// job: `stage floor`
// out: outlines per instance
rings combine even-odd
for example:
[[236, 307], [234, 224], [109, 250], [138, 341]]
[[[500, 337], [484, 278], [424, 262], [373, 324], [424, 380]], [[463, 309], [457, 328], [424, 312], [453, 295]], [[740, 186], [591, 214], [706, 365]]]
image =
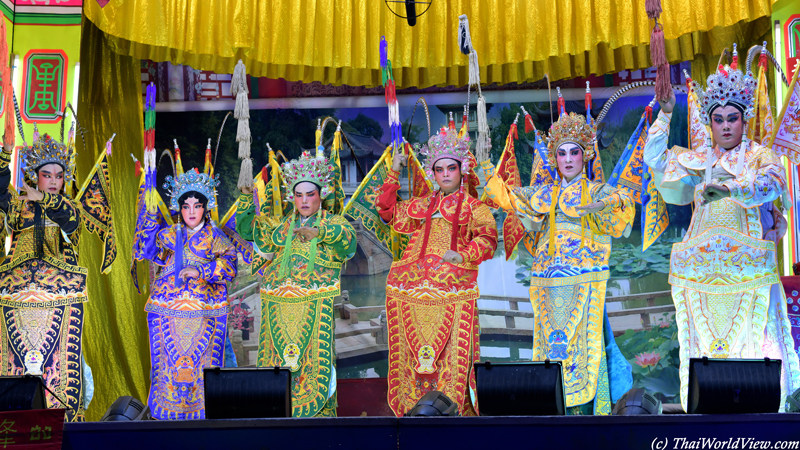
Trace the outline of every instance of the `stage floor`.
[[110, 449], [119, 450], [162, 449], [394, 449], [476, 449], [499, 450], [508, 448], [563, 449], [735, 449], [800, 449], [800, 414], [757, 414], [753, 415], [669, 415], [651, 416], [487, 417], [402, 418], [386, 417], [351, 417], [308, 419], [199, 420], [166, 422], [152, 421], [113, 423], [96, 422], [65, 424], [63, 450]]

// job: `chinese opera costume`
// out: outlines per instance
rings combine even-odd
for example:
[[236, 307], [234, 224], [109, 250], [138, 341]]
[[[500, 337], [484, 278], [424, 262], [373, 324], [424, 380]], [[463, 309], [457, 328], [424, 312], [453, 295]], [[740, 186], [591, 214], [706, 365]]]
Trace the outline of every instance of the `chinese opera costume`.
[[[388, 402], [395, 414], [401, 416], [413, 407], [422, 396], [431, 391], [439, 391], [455, 402], [461, 415], [476, 415], [479, 409], [475, 396], [475, 378], [473, 364], [479, 360], [478, 265], [483, 261], [492, 259], [498, 243], [498, 234], [494, 217], [486, 205], [468, 193], [468, 187], [464, 181], [458, 190], [448, 195], [437, 191], [405, 201], [398, 200], [399, 174], [390, 168], [388, 176], [375, 203], [382, 219], [398, 234], [409, 236], [409, 241], [399, 260], [393, 262], [387, 278], [386, 305], [389, 340]], [[425, 168], [428, 178], [432, 179], [435, 161], [446, 158], [459, 162], [462, 175], [468, 175], [477, 164], [469, 149], [469, 138], [458, 138], [455, 130], [450, 129], [433, 136], [421, 152], [426, 155]], [[446, 250], [453, 250], [463, 257], [463, 263], [455, 264], [443, 261]]]
[[[524, 239], [534, 261], [531, 268], [530, 297], [533, 310], [533, 361], [562, 361], [567, 414], [590, 414], [607, 415], [611, 413], [611, 405], [632, 386], [630, 366], [618, 349], [604, 309], [607, 281], [610, 276], [608, 262], [611, 250], [611, 239], [629, 235], [635, 212], [634, 202], [626, 192], [587, 178], [586, 169], [569, 182], [562, 177], [534, 173], [531, 187], [515, 187], [507, 185], [499, 173], [495, 176], [493, 166], [487, 162], [483, 164], [487, 176], [486, 195], [504, 210], [520, 218], [530, 235]], [[583, 162], [586, 168], [595, 156], [595, 128], [583, 115], [562, 113], [551, 129], [546, 141], [546, 160], [537, 166], [544, 173], [546, 168], [556, 168], [556, 151], [564, 143], [576, 144], [583, 149]], [[600, 211], [581, 217], [576, 207], [600, 201], [606, 206]]]
[[[144, 194], [149, 204], [140, 209], [134, 248], [134, 259], [140, 261], [150, 260], [157, 270], [145, 308], [147, 315], [151, 360], [150, 387], [148, 403], [152, 417], [161, 420], [205, 418], [203, 369], [207, 367], [223, 367], [229, 307], [226, 283], [234, 279], [237, 273], [237, 249], [225, 233], [211, 219], [211, 212], [216, 206], [216, 186], [220, 182], [209, 174], [194, 169], [174, 177], [168, 176], [164, 186], [171, 194], [170, 209], [180, 214], [179, 198], [185, 194], [198, 194], [207, 200], [204, 219], [196, 228], [191, 228], [179, 218], [174, 226], [165, 221], [154, 188], [156, 173], [154, 167], [145, 169], [149, 188]], [[197, 278], [188, 277], [184, 280], [179, 277], [180, 272], [187, 267], [194, 267], [200, 273]]]
[[55, 163], [63, 169], [64, 186], [58, 194], [43, 192], [41, 201], [21, 199], [11, 187], [10, 154], [4, 149], [0, 154], [0, 206], [7, 229], [11, 234], [11, 250], [0, 269], [0, 305], [3, 313], [0, 334], [0, 376], [34, 375], [42, 377], [46, 388], [45, 395], [47, 408], [66, 408], [66, 422], [83, 421], [94, 388], [89, 367], [85, 364], [82, 348], [82, 334], [85, 321], [84, 303], [88, 301], [87, 269], [78, 265], [78, 248], [81, 224], [105, 240], [102, 272], [107, 273], [116, 256], [113, 222], [108, 201], [109, 190], [108, 163], [112, 141], [101, 152], [83, 187], [72, 197], [74, 190], [74, 134], [71, 129], [66, 145], [46, 134], [39, 136], [35, 130], [33, 145], [23, 144], [20, 155], [25, 177], [21, 182], [36, 186], [39, 168]]
[[[667, 146], [671, 114], [661, 111], [650, 130], [644, 153], [645, 163], [654, 170], [656, 186], [666, 202], [678, 205], [694, 205], [691, 223], [682, 241], [673, 245], [670, 263], [670, 281], [675, 306], [680, 348], [680, 389], [682, 406], [687, 409], [689, 358], [770, 358], [782, 360], [781, 411], [787, 396], [800, 386], [800, 371], [790, 332], [786, 300], [778, 278], [775, 243], [765, 239], [760, 206], [778, 199], [787, 188], [784, 166], [773, 150], [745, 136], [737, 147], [727, 150], [714, 143], [706, 126], [714, 108], [734, 105], [741, 113], [740, 120], [749, 120], [756, 116], [753, 97], [758, 84], [751, 74], [728, 66], [720, 66], [717, 72], [708, 77], [706, 90], [695, 84], [689, 100], [697, 102], [699, 119], [690, 123], [693, 143], [697, 133], [705, 131], [706, 137], [693, 149]], [[701, 195], [709, 184], [721, 185], [729, 189], [730, 197], [706, 203]]]
[[[262, 213], [268, 205], [264, 202], [257, 208], [251, 195], [242, 194], [239, 199], [239, 210], [237, 214], [237, 230], [243, 238], [253, 240], [255, 253], [272, 261], [261, 269], [263, 275], [260, 293], [262, 303], [257, 365], [261, 367], [283, 366], [291, 369], [292, 417], [332, 417], [336, 415], [336, 394], [334, 298], [341, 294], [340, 280], [342, 265], [355, 254], [357, 242], [355, 230], [345, 218], [325, 207], [336, 194], [337, 165], [318, 152], [315, 157], [305, 151], [301, 157], [283, 164], [280, 176], [273, 176], [273, 180], [282, 179], [287, 202], [293, 202], [295, 185], [308, 181], [317, 186], [321, 197], [325, 202], [318, 211], [305, 218], [294, 210], [285, 215]], [[308, 241], [295, 235], [295, 228], [312, 227], [319, 231], [318, 236]], [[280, 202], [281, 187], [274, 187], [269, 194]]]

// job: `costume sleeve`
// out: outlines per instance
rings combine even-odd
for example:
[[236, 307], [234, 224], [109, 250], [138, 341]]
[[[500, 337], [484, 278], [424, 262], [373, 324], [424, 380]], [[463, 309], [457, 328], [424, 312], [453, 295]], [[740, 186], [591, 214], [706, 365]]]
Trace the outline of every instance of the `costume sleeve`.
[[331, 247], [342, 260], [348, 259], [355, 253], [357, 244], [356, 235], [355, 231], [348, 221], [341, 216], [337, 215], [329, 215], [319, 224], [319, 232], [318, 241]]
[[[255, 219], [253, 225], [253, 241], [257, 251], [263, 254], [271, 253], [275, 253], [279, 250], [277, 245], [273, 242], [272, 237], [273, 233], [277, 227], [283, 225], [281, 220], [263, 215], [255, 216]], [[292, 215], [290, 215], [288, 220], [292, 220]]]
[[254, 220], [256, 216], [254, 203], [252, 194], [247, 194], [241, 193], [238, 200], [236, 215], [236, 232], [245, 240], [252, 242], [254, 233]]
[[9, 166], [12, 155], [4, 150], [0, 152], [0, 208], [4, 212], [8, 213], [11, 200], [12, 200], [12, 195], [9, 189], [11, 178], [11, 172]]
[[472, 217], [469, 226], [469, 234], [472, 238], [464, 251], [460, 253], [466, 262], [476, 265], [486, 260], [492, 259], [498, 244], [498, 232], [495, 220], [489, 208], [484, 203], [479, 203], [474, 207]]
[[212, 254], [213, 252], [215, 259], [199, 267], [200, 277], [209, 283], [219, 283], [233, 280], [237, 272], [237, 255], [235, 247], [227, 238], [223, 236], [221, 230], [213, 230]]
[[759, 157], [754, 171], [745, 171], [747, 176], [725, 181], [721, 184], [730, 190], [731, 198], [745, 208], [754, 207], [766, 202], [770, 202], [779, 198], [786, 188], [785, 168], [772, 150], [764, 149]]
[[622, 236], [629, 236], [635, 215], [635, 207], [634, 200], [626, 193], [607, 184], [597, 185], [597, 187], [592, 194], [592, 201], [601, 201], [606, 205], [604, 209], [589, 216], [593, 232], [618, 238]]
[[643, 158], [648, 167], [659, 173], [664, 173], [667, 167], [667, 150], [670, 122], [673, 113], [665, 113], [662, 109], [658, 115], [656, 120], [650, 127], [648, 131], [648, 137], [643, 152]]
[[422, 224], [421, 220], [414, 219], [407, 213], [412, 201], [397, 201], [397, 193], [401, 187], [399, 183], [399, 174], [390, 168], [388, 172], [388, 176], [381, 189], [381, 194], [376, 198], [375, 205], [382, 220], [391, 225], [393, 230], [399, 233], [410, 234], [420, 228]]
[[401, 187], [399, 183], [399, 173], [389, 168], [387, 178], [381, 188], [381, 192], [375, 200], [375, 204], [382, 220], [387, 223], [392, 223], [397, 205], [397, 193]]
[[536, 212], [531, 206], [529, 199], [536, 190], [528, 187], [522, 188], [511, 188], [503, 181], [501, 177], [494, 175], [494, 167], [491, 167], [491, 163], [485, 162], [482, 163], [488, 180], [484, 189], [485, 195], [506, 212], [513, 213], [524, 219], [523, 222], [529, 222], [540, 223], [542, 219], [543, 215]]
[[45, 192], [43, 198], [40, 202], [47, 217], [56, 224], [68, 235], [72, 234], [79, 226], [79, 213], [77, 205], [62, 195], [58, 194], [52, 194]]

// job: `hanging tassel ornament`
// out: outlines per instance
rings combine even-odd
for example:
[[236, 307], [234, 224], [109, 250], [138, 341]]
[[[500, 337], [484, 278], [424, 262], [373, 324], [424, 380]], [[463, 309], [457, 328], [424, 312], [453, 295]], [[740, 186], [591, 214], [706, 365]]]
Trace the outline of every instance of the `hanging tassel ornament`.
[[[657, 68], [656, 84], [655, 87], [656, 97], [660, 100], [665, 101], [670, 98], [672, 89], [670, 77], [669, 63], [666, 56], [665, 39], [663, 32], [663, 27], [658, 23], [657, 19], [661, 12], [660, 0], [654, 0], [658, 5], [652, 5], [653, 16], [651, 16], [651, 9], [647, 8], [648, 16], [656, 21], [651, 34], [650, 46], [651, 60], [651, 64]], [[647, 4], [651, 0], [647, 0]]]
[[116, 133], [113, 133], [112, 137], [107, 141], [106, 146], [106, 152], [108, 156], [111, 156], [112, 152], [112, 143], [116, 135]]
[[491, 148], [491, 142], [489, 138], [489, 131], [486, 108], [486, 98], [479, 94], [477, 110], [478, 128], [478, 136], [476, 146], [476, 158], [479, 164], [485, 161], [489, 160], [489, 155]]
[[138, 179], [141, 175], [142, 171], [142, 165], [140, 161], [135, 157], [133, 153], [129, 153], [132, 158], [134, 162], [135, 175]]
[[249, 90], [247, 86], [246, 68], [242, 60], [239, 60], [235, 67], [231, 82], [231, 93], [235, 96], [236, 100], [234, 112], [234, 116], [238, 121], [237, 133], [236, 140], [239, 144], [238, 158], [242, 160], [237, 187], [241, 189], [245, 187], [252, 187], [253, 183], [252, 162], [250, 158], [251, 134], [249, 126], [249, 109], [248, 94]]
[[648, 18], [653, 19], [657, 19], [661, 15], [662, 11], [661, 0], [645, 0], [645, 7]]
[[592, 107], [592, 98], [590, 86], [590, 82], [586, 81], [585, 105], [585, 106], [587, 113], [586, 115], [587, 121], [590, 120], [590, 114]]
[[536, 129], [531, 116], [530, 113], [525, 110], [524, 106], [520, 106], [521, 109], [524, 115], [525, 129], [525, 133], [529, 133], [536, 130]]
[[562, 114], [566, 114], [565, 105], [565, 100], [562, 96], [561, 92], [560, 91], [560, 87], [557, 87], [557, 107], [559, 118]]

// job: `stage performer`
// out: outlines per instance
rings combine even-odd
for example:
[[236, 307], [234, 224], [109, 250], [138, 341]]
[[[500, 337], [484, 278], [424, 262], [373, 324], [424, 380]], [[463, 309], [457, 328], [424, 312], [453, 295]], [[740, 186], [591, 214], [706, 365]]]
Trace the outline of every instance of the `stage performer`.
[[454, 129], [446, 129], [431, 138], [421, 153], [426, 155], [425, 168], [428, 177], [435, 180], [440, 190], [426, 196], [398, 202], [399, 173], [408, 158], [397, 149], [387, 179], [376, 202], [381, 218], [389, 224], [395, 232], [411, 236], [401, 258], [393, 263], [387, 278], [386, 299], [389, 347], [388, 402], [395, 414], [401, 416], [413, 407], [420, 398], [429, 391], [439, 390], [455, 402], [461, 415], [476, 415], [479, 409], [474, 397], [475, 381], [473, 363], [479, 361], [479, 326], [477, 304], [479, 293], [477, 284], [478, 264], [492, 258], [498, 244], [498, 234], [495, 221], [488, 207], [468, 194], [465, 179], [476, 164], [469, 150], [469, 138], [459, 139]]
[[[40, 136], [36, 130], [33, 145], [23, 144], [20, 154], [24, 169], [19, 195], [10, 187], [11, 173], [9, 167], [13, 142], [6, 142], [0, 155], [0, 207], [6, 227], [12, 235], [10, 254], [0, 268], [0, 302], [3, 317], [0, 333], [0, 376], [41, 375], [47, 389], [45, 395], [47, 408], [66, 408], [66, 421], [85, 421], [85, 411], [94, 389], [90, 371], [83, 358], [82, 333], [85, 316], [84, 302], [88, 301], [86, 268], [78, 266], [78, 245], [80, 226], [88, 213], [97, 234], [108, 232], [102, 269], [108, 269], [115, 258], [116, 252], [107, 198], [108, 178], [107, 155], [105, 150], [87, 178], [87, 183], [73, 199], [68, 193], [74, 193], [74, 134], [71, 129], [66, 145], [46, 134]], [[83, 204], [90, 197], [93, 205]]]
[[500, 176], [494, 176], [494, 167], [488, 162], [483, 164], [487, 178], [486, 194], [505, 210], [520, 217], [529, 232], [537, 232], [536, 245], [532, 248], [533, 260], [530, 294], [534, 314], [533, 335], [533, 361], [562, 361], [567, 411], [570, 415], [588, 414], [609, 415], [612, 404], [631, 387], [630, 366], [618, 350], [604, 310], [605, 304], [606, 284], [610, 274], [608, 261], [611, 250], [611, 237], [628, 236], [634, 219], [635, 209], [633, 201], [627, 194], [608, 185], [588, 180], [584, 168], [595, 156], [595, 129], [581, 114], [563, 113], [551, 128], [547, 141], [548, 167], [556, 167], [559, 180], [521, 188], [512, 188], [505, 184]]
[[768, 211], [759, 207], [778, 199], [786, 188], [785, 168], [772, 150], [746, 138], [745, 123], [755, 116], [753, 97], [758, 83], [751, 75], [729, 66], [722, 66], [706, 80], [709, 87], [693, 86], [699, 97], [700, 121], [710, 125], [713, 142], [693, 150], [677, 147], [668, 148], [669, 125], [675, 103], [675, 96], [660, 102], [661, 110], [649, 133], [644, 155], [645, 163], [654, 170], [656, 185], [667, 203], [680, 205], [693, 204], [692, 221], [682, 241], [673, 245], [669, 280], [676, 309], [681, 363], [680, 368], [681, 404], [687, 408], [689, 359], [701, 357], [718, 358], [778, 358], [782, 360], [781, 409], [784, 410], [785, 397], [800, 386], [800, 369], [791, 336], [785, 296], [779, 282], [774, 241], [776, 233], [767, 234], [762, 215]]
[[282, 165], [282, 175], [288, 201], [294, 203], [294, 211], [280, 218], [264, 214], [256, 215], [250, 190], [243, 188], [240, 205], [245, 205], [250, 209], [237, 212], [237, 229], [244, 238], [252, 237], [257, 252], [273, 261], [265, 267], [261, 290], [261, 324], [257, 365], [261, 367], [284, 366], [292, 370], [292, 417], [336, 417], [336, 376], [335, 363], [334, 298], [340, 294], [341, 265], [355, 254], [357, 242], [355, 230], [343, 216], [329, 212], [321, 206], [332, 190], [334, 167], [324, 156], [312, 156], [305, 151], [300, 157]]
[[151, 383], [148, 402], [152, 418], [164, 420], [205, 418], [203, 368], [224, 365], [224, 353], [229, 307], [226, 282], [233, 280], [237, 273], [237, 261], [236, 248], [211, 219], [210, 212], [216, 205], [216, 187], [220, 181], [194, 169], [174, 177], [168, 176], [164, 186], [170, 193], [170, 209], [179, 213], [179, 222], [170, 226], [158, 220], [157, 212], [143, 208], [140, 242], [134, 249], [136, 260], [150, 260], [159, 268], [146, 307], [150, 344], [151, 366]]

